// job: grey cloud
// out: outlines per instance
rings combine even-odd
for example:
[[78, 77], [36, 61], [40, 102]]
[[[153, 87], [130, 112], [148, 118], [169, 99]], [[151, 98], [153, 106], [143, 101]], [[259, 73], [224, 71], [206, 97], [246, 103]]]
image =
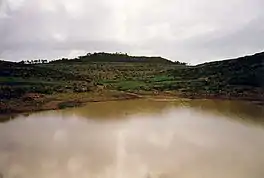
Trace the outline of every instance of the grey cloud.
[[88, 52], [99, 51], [115, 52], [116, 51], [128, 52], [134, 55], [157, 55], [166, 57], [173, 60], [185, 61], [191, 63], [199, 63], [207, 61], [223, 59], [257, 52], [262, 50], [264, 46], [264, 36], [263, 38], [264, 27], [263, 23], [264, 17], [264, 13], [262, 9], [264, 6], [264, 1], [260, 0], [225, 0], [214, 2], [210, 0], [169, 0], [165, 1], [159, 0], [136, 0], [132, 1], [126, 0], [111, 0], [113, 1], [101, 0], [96, 1], [88, 0], [0, 0], [0, 58], [17, 61], [23, 59], [27, 59], [42, 58], [51, 59], [70, 56]]

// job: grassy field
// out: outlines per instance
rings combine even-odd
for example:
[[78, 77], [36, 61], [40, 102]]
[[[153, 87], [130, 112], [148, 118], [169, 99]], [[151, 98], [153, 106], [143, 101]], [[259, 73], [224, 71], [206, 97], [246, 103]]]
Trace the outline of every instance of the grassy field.
[[37, 110], [61, 108], [78, 105], [85, 102], [115, 99], [126, 99], [138, 97], [141, 95], [171, 95], [190, 98], [215, 98], [232, 99], [253, 100], [264, 101], [264, 82], [264, 53], [260, 53], [255, 55], [236, 59], [207, 63], [195, 66], [189, 66], [184, 63], [178, 62], [173, 62], [160, 57], [138, 57], [121, 54], [96, 53], [94, 54], [89, 54], [71, 60], [65, 59], [42, 63], [24, 62], [16, 63], [12, 62], [0, 61], [0, 113], [19, 112], [25, 110]]

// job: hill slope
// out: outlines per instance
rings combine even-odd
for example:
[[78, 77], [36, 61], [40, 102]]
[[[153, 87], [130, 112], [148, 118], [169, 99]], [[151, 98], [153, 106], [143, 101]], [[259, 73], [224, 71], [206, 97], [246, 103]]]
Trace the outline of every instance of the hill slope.
[[199, 93], [219, 94], [234, 95], [234, 96], [241, 95], [245, 96], [254, 94], [259, 96], [263, 98], [264, 80], [264, 53], [259, 53], [252, 56], [247, 56], [235, 59], [206, 63], [191, 67], [186, 68], [179, 70], [172, 70], [168, 73], [173, 76], [175, 80], [179, 79], [186, 82], [188, 86], [189, 91]]
[[88, 76], [75, 74], [65, 71], [59, 71], [55, 68], [48, 68], [42, 64], [42, 66], [17, 63], [13, 62], [0, 61], [0, 96], [1, 96], [0, 100], [5, 99], [17, 98], [22, 96], [27, 93], [32, 93], [51, 94], [55, 92], [65, 92], [77, 90], [90, 91], [90, 87], [92, 86], [92, 82], [90, 81]]

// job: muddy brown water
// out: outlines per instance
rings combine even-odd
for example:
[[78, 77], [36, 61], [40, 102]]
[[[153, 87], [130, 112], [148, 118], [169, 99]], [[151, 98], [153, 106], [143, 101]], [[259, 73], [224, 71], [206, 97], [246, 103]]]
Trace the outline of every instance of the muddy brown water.
[[91, 103], [84, 107], [64, 110], [35, 113], [28, 116], [18, 116], [14, 119], [0, 124], [0, 168], [1, 176], [5, 178], [250, 178], [264, 178], [264, 112], [262, 107], [248, 103], [229, 101], [197, 100], [193, 101], [170, 101], [131, 100], [129, 101], [117, 101], [97, 103]]

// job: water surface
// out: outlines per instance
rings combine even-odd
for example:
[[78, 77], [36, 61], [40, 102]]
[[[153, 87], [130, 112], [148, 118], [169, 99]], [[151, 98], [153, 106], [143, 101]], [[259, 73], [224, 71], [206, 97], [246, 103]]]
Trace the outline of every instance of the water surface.
[[264, 117], [263, 108], [247, 103], [224, 101], [201, 100], [177, 102], [138, 100], [112, 102], [91, 103], [84, 107], [59, 111], [41, 112], [26, 116], [20, 116], [8, 122], [0, 124], [0, 171], [4, 177], [9, 178], [224, 178], [264, 178], [264, 129], [263, 125]]

